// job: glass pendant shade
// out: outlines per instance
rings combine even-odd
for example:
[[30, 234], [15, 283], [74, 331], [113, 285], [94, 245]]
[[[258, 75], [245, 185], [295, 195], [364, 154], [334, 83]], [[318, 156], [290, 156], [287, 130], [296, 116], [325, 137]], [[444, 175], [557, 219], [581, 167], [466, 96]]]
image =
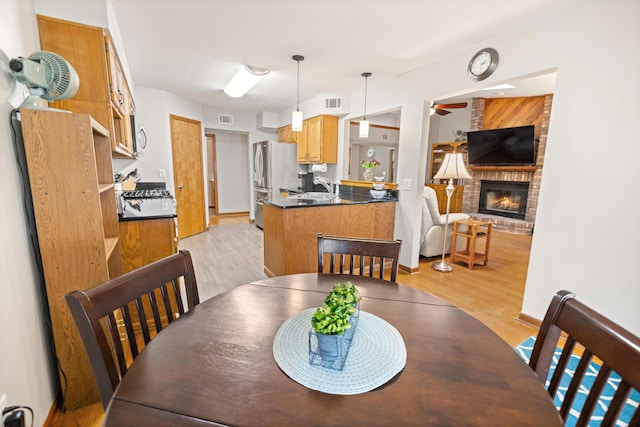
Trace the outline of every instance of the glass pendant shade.
[[367, 120], [361, 120], [359, 123], [359, 137], [362, 138], [368, 138], [369, 134], [369, 121]]
[[302, 131], [303, 119], [303, 113], [299, 111], [294, 111], [292, 114], [292, 131], [296, 131], [297, 132]]

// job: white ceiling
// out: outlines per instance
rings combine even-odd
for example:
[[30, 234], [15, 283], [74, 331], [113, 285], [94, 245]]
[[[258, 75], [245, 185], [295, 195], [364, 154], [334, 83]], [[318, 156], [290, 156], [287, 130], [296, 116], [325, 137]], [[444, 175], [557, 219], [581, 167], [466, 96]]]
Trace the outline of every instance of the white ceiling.
[[[320, 94], [360, 90], [365, 87], [361, 72], [373, 72], [371, 79], [387, 79], [440, 59], [473, 45], [490, 44], [490, 39], [574, 4], [575, 0], [245, 0], [112, 0], [134, 85], [165, 90], [206, 105], [230, 112], [280, 111], [296, 104], [296, 63], [290, 57], [297, 53], [306, 57], [300, 64], [300, 102]], [[271, 73], [242, 98], [230, 98], [221, 91], [243, 63], [270, 69]], [[522, 96], [549, 93], [549, 83], [555, 78], [534, 78], [537, 93], [508, 92], [508, 96]], [[494, 97], [488, 91], [484, 97]]]

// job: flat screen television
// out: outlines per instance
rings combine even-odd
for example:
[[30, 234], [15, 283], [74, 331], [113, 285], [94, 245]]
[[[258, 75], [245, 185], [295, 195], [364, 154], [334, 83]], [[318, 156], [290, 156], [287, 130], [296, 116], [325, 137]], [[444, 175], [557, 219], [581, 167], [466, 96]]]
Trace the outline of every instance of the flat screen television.
[[468, 159], [469, 165], [486, 166], [531, 165], [535, 164], [536, 147], [534, 133], [534, 125], [517, 127], [485, 130], [467, 132], [467, 139]]

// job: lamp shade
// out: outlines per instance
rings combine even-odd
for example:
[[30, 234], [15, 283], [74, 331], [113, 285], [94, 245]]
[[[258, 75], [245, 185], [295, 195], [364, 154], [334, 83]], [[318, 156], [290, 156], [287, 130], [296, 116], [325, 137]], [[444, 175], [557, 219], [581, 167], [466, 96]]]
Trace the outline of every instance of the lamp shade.
[[440, 168], [433, 178], [436, 179], [472, 179], [472, 177], [466, 169], [464, 159], [462, 153], [446, 153], [444, 160]]
[[224, 89], [224, 92], [231, 97], [241, 97], [245, 94], [269, 73], [269, 70], [261, 68], [243, 65]]

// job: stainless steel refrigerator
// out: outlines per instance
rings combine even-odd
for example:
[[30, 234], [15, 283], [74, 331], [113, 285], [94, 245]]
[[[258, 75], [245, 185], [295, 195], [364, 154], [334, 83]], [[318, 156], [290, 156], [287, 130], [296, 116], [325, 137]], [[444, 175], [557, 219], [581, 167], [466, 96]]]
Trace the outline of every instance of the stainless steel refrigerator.
[[298, 168], [297, 161], [296, 144], [291, 144], [279, 143], [275, 141], [261, 141], [253, 144], [253, 172], [255, 211], [255, 223], [259, 228], [263, 229], [263, 209], [264, 201], [269, 199], [275, 195], [279, 195], [280, 189], [294, 188], [297, 187], [297, 172]]

